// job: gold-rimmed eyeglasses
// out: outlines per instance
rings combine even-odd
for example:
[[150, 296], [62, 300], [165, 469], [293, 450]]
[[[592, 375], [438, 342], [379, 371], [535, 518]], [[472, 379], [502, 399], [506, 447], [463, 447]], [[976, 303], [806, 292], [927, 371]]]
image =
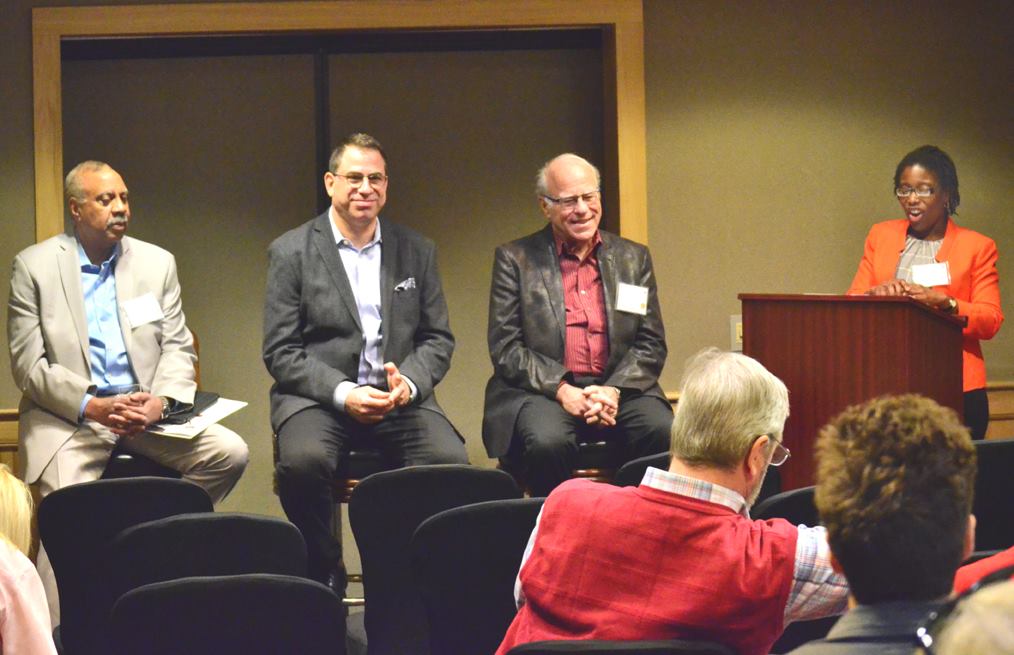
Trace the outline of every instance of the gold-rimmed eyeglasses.
[[769, 465], [777, 467], [782, 465], [790, 458], [791, 454], [790, 450], [782, 444], [783, 443], [772, 438], [775, 444]]

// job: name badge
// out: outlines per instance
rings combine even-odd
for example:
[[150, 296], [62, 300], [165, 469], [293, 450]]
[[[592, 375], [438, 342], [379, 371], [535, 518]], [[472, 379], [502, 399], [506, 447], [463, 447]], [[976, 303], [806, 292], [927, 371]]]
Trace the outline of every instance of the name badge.
[[646, 315], [647, 311], [648, 293], [648, 288], [640, 286], [623, 283], [618, 284], [616, 303], [616, 309], [620, 311], [642, 315]]
[[151, 292], [124, 302], [123, 308], [131, 327], [136, 328], [142, 325], [156, 321], [162, 320], [164, 316], [163, 310]]
[[913, 282], [926, 287], [947, 286], [951, 281], [948, 262], [936, 262], [934, 263], [915, 265], [911, 268]]

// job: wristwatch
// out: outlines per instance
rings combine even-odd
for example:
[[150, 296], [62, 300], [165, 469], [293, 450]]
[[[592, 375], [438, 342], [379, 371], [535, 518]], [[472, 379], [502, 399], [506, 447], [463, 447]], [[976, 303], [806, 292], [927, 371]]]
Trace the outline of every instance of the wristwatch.
[[162, 396], [160, 398], [162, 405], [162, 410], [160, 420], [164, 420], [169, 416], [170, 408], [170, 400], [166, 397]]
[[958, 304], [956, 299], [952, 297], [948, 297], [947, 302], [943, 310], [950, 314], [957, 314], [958, 308]]

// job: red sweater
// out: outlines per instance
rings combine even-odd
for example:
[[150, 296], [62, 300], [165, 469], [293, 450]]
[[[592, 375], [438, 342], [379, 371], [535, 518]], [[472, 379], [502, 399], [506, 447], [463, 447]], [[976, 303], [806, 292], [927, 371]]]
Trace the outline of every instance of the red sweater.
[[619, 487], [573, 479], [558, 487], [545, 502], [533, 551], [519, 574], [526, 600], [509, 629], [497, 655], [506, 653], [517, 644], [543, 640], [576, 639], [634, 640], [645, 639], [700, 639], [724, 643], [743, 655], [766, 654], [783, 629], [783, 618], [792, 582], [798, 529], [784, 520], [752, 521], [723, 506], [646, 487]]

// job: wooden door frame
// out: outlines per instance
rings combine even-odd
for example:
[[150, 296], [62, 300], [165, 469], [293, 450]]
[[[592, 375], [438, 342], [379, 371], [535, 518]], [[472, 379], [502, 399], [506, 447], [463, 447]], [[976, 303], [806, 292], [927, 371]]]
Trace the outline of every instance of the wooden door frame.
[[334, 32], [361, 30], [568, 29], [601, 29], [603, 38], [603, 110], [604, 181], [606, 194], [616, 199], [613, 224], [624, 237], [647, 244], [647, 210], [643, 16], [641, 0], [380, 0], [320, 0], [300, 2], [260, 2], [88, 7], [42, 7], [32, 9], [36, 238], [40, 241], [63, 231], [63, 125], [61, 87], [61, 44], [63, 40], [121, 38]]

